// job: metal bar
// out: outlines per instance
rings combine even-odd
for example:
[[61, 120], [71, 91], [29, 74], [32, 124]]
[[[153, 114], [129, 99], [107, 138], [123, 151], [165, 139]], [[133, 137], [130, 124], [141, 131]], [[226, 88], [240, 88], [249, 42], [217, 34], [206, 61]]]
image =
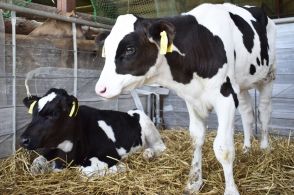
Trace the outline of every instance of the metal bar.
[[156, 10], [156, 16], [159, 17], [160, 10], [159, 5], [159, 4], [158, 0], [154, 0], [154, 2]]
[[288, 17], [286, 18], [282, 18], [274, 19], [272, 20], [276, 23], [274, 24], [281, 24], [290, 23], [294, 23], [294, 17]]
[[0, 2], [0, 8], [17, 12], [35, 15], [41, 16], [54, 19], [61, 20], [66, 22], [70, 22], [94, 27], [106, 29], [110, 30], [113, 27], [110, 25], [108, 25], [95, 22], [92, 22], [81, 19], [59, 15], [54, 13], [50, 13], [42, 11], [31, 9], [7, 3], [4, 3]]
[[12, 150], [13, 154], [15, 154], [16, 136], [16, 31], [15, 27], [16, 23], [16, 15], [15, 11], [12, 11], [11, 14], [12, 33], [12, 81], [12, 104], [13, 108], [12, 115], [12, 132], [13, 130]]
[[77, 74], [78, 68], [77, 53], [77, 47], [76, 32], [76, 24], [74, 23], [72, 23], [73, 40], [73, 44], [74, 56], [74, 96], [77, 97]]
[[131, 93], [132, 96], [135, 104], [137, 108], [138, 109], [144, 112], [144, 109], [140, 99], [136, 90], [132, 90]]
[[155, 103], [156, 109], [155, 113], [156, 117], [156, 126], [159, 127], [163, 124], [162, 123], [160, 115], [160, 95], [155, 93], [154, 96], [155, 94], [156, 101], [156, 105]]
[[147, 95], [147, 115], [150, 116], [148, 117], [152, 119], [151, 112], [151, 94]]

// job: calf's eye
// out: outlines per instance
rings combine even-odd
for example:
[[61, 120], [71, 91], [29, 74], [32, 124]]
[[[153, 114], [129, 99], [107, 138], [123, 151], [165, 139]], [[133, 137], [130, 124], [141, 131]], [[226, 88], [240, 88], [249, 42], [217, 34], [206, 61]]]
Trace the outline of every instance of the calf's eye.
[[50, 119], [54, 119], [58, 118], [59, 114], [59, 113], [55, 111], [46, 116], [46, 118], [52, 120]]
[[127, 56], [134, 54], [136, 51], [134, 47], [127, 47], [125, 53], [126, 57]]

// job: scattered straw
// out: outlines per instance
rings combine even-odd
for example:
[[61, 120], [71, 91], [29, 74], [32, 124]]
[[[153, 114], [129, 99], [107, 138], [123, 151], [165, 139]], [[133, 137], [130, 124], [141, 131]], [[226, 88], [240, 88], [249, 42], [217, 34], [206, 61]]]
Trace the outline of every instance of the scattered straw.
[[[81, 194], [182, 194], [189, 171], [189, 166], [192, 156], [192, 146], [187, 131], [171, 131], [163, 131], [162, 135], [168, 149], [163, 155], [150, 162], [143, 161], [142, 154], [137, 154], [133, 155], [123, 162], [127, 165], [127, 172], [107, 176], [93, 180], [88, 180], [80, 176], [76, 168], [69, 168], [61, 172], [34, 176], [29, 173], [30, 162], [33, 154], [22, 149], [17, 152], [16, 155], [4, 160], [0, 161], [0, 194], [7, 194]], [[258, 142], [254, 139], [252, 150], [247, 154], [243, 154], [242, 149], [243, 136], [240, 134], [235, 135], [236, 155], [236, 159], [234, 165], [235, 180], [241, 194], [251, 195], [260, 194], [294, 194], [294, 146], [293, 139], [286, 137], [271, 137], [271, 142], [272, 150], [268, 151], [261, 151], [258, 146]], [[222, 194], [224, 191], [224, 179], [222, 169], [220, 165], [216, 160], [212, 148], [212, 143], [216, 133], [208, 133], [203, 151], [203, 169], [204, 185], [200, 194], [211, 195]]]

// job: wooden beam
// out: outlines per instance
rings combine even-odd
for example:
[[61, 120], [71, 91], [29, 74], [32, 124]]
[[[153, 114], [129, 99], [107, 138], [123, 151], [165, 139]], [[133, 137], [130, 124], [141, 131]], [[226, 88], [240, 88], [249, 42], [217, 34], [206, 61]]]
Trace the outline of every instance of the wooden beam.
[[[99, 16], [96, 16], [95, 20], [93, 15], [78, 12], [74, 13], [78, 16], [78, 18], [86, 20], [100, 23], [104, 24], [113, 25], [115, 21], [114, 19], [107, 18]], [[31, 3], [27, 5], [27, 8], [51, 13], [55, 13], [55, 14], [59, 13], [59, 10], [55, 7], [48, 6], [39, 4]], [[45, 18], [40, 16], [34, 15], [30, 15], [18, 12], [16, 16], [20, 16], [25, 17], [29, 19], [33, 19], [38, 20], [43, 19]]]
[[73, 22], [77, 24], [85, 25], [94, 27], [99, 28], [110, 30], [112, 27], [111, 25], [101, 24], [102, 23], [88, 21], [81, 19], [72, 17], [68, 17], [60, 15], [54, 13], [50, 13], [38, 10], [34, 10], [19, 6], [10, 4], [0, 2], [0, 8], [14, 11], [22, 13], [30, 14], [35, 15], [43, 16], [43, 17], [55, 19], [67, 22]]
[[57, 0], [57, 9], [63, 12], [70, 12], [74, 10], [76, 6], [76, 0]]

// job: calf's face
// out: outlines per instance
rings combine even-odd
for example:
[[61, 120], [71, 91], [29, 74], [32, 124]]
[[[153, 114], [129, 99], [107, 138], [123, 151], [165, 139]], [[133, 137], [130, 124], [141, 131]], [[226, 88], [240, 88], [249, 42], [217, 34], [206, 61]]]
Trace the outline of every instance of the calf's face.
[[164, 30], [167, 34], [168, 45], [172, 44], [172, 42], [174, 35], [174, 26], [170, 23], [166, 21], [155, 21], [142, 19], [130, 14], [119, 16], [112, 30], [105, 40], [104, 45], [105, 64], [95, 88], [97, 94], [105, 98], [111, 98], [117, 96], [123, 91], [130, 90], [142, 85], [152, 78], [156, 73], [157, 66], [162, 62], [162, 55], [159, 54], [160, 33]]
[[73, 96], [69, 96], [65, 90], [61, 89], [50, 89], [43, 97], [39, 97], [35, 96], [29, 97], [24, 98], [23, 102], [26, 107], [29, 108], [29, 111], [32, 115], [32, 120], [25, 131], [21, 136], [21, 146], [30, 150], [41, 148], [52, 148], [56, 147], [59, 143], [63, 141], [65, 137], [68, 133], [68, 129], [73, 118], [76, 115], [78, 107], [78, 103], [77, 99]]

